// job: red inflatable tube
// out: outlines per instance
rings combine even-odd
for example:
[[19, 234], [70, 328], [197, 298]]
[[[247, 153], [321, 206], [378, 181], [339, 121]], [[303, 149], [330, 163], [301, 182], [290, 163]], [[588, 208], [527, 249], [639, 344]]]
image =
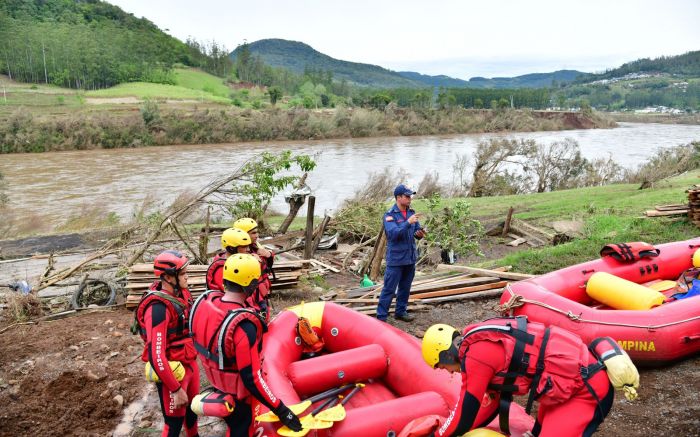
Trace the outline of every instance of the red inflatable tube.
[[287, 374], [298, 395], [306, 397], [347, 383], [365, 381], [374, 378], [381, 378], [387, 371], [387, 358], [382, 347], [378, 345], [373, 344], [344, 351], [292, 363], [288, 367]]
[[[425, 415], [436, 414], [447, 417], [458, 400], [461, 384], [461, 375], [430, 368], [423, 360], [418, 339], [388, 324], [333, 303], [315, 302], [297, 306], [281, 312], [271, 323], [263, 342], [263, 372], [272, 392], [287, 405], [295, 404], [312, 394], [320, 393], [328, 388], [365, 378], [362, 382], [366, 384], [346, 405], [347, 417], [328, 429], [311, 431], [308, 435], [314, 437], [326, 436], [341, 437], [383, 437], [398, 433], [412, 420]], [[302, 359], [302, 344], [296, 331], [296, 324], [300, 316], [306, 317], [324, 341], [324, 348], [319, 357]], [[534, 420], [523, 412], [522, 408], [514, 404], [511, 414], [511, 429], [515, 437], [532, 428]], [[255, 422], [253, 432], [258, 437], [273, 437], [280, 424]], [[253, 407], [255, 417], [267, 410], [255, 401]], [[339, 370], [343, 372], [343, 379], [338, 377]]]
[[501, 298], [501, 305], [516, 297], [530, 301], [521, 306], [510, 309], [512, 315], [527, 315], [530, 320], [562, 327], [578, 334], [587, 342], [601, 336], [611, 336], [627, 352], [636, 364], [647, 366], [658, 366], [677, 360], [700, 351], [700, 297], [671, 301], [649, 310], [637, 311], [594, 308], [585, 290], [587, 280], [594, 272], [605, 272], [633, 282], [642, 284], [656, 280], [676, 280], [685, 271], [693, 267], [692, 256], [700, 247], [700, 238], [655, 246], [660, 250], [659, 256], [630, 263], [623, 263], [611, 257], [607, 257], [572, 266], [530, 279], [514, 283], [507, 287]]
[[380, 434], [384, 437], [393, 431], [394, 435], [398, 435], [406, 424], [417, 417], [433, 414], [449, 415], [449, 407], [442, 396], [435, 392], [424, 392], [348, 410], [346, 419], [333, 427], [333, 436], [344, 435], [348, 436], [353, 435], [360, 436], [379, 435], [376, 430], [387, 430]]

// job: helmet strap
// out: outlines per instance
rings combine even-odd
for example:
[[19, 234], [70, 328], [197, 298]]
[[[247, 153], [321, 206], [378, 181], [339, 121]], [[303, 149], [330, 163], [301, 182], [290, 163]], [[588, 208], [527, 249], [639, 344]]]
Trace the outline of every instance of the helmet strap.
[[176, 278], [175, 283], [173, 283], [165, 279], [166, 274], [162, 274], [160, 278], [162, 282], [166, 283], [167, 284], [173, 289], [173, 293], [174, 295], [179, 297], [181, 294], [182, 289], [179, 284], [179, 274], [174, 278]]

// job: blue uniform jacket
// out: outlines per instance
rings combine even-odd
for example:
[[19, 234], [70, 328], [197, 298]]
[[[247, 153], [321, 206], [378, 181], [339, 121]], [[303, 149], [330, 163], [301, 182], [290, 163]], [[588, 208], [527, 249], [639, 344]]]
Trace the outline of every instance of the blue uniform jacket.
[[421, 227], [419, 222], [412, 224], [407, 223], [407, 219], [416, 213], [413, 209], [408, 209], [406, 219], [403, 215], [395, 203], [392, 208], [384, 214], [383, 223], [387, 238], [387, 245], [386, 260], [387, 266], [399, 266], [415, 264], [417, 261], [416, 239], [415, 234]]

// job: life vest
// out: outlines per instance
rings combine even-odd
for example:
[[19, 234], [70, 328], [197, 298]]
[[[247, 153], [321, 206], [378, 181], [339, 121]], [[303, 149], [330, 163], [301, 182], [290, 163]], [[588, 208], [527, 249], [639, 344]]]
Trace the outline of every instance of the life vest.
[[539, 323], [528, 323], [527, 318], [522, 316], [514, 318], [498, 318], [465, 328], [459, 350], [459, 358], [462, 363], [471, 344], [482, 341], [502, 343], [506, 356], [505, 367], [499, 370], [489, 384], [489, 389], [500, 392], [500, 421], [501, 429], [508, 434], [508, 412], [514, 394], [524, 395], [529, 393], [526, 411], [530, 412], [534, 399], [545, 405], [555, 405], [566, 401], [586, 385], [584, 380], [591, 376], [587, 371], [590, 355], [587, 346], [578, 336], [555, 326], [546, 327]]
[[600, 252], [600, 257], [610, 256], [619, 261], [627, 263], [637, 261], [646, 258], [652, 258], [658, 256], [660, 252], [660, 250], [649, 244], [644, 242], [633, 242], [631, 243], [627, 243], [609, 244], [603, 247]]
[[261, 261], [261, 281], [265, 280], [270, 281], [269, 277], [272, 276], [274, 279], [274, 271], [272, 267], [274, 262], [274, 258], [275, 254], [274, 251], [270, 251], [271, 253], [270, 257], [263, 257], [258, 254], [258, 248], [257, 244], [250, 246], [250, 253], [258, 255]]
[[215, 290], [224, 291], [223, 286], [223, 270], [227, 256], [227, 252], [224, 251], [217, 254], [210, 265], [207, 270], [206, 277], [206, 286], [208, 290]]
[[274, 253], [268, 258], [257, 255], [256, 249], [251, 248], [249, 253], [254, 254], [258, 257], [261, 268], [261, 275], [258, 281], [258, 285], [256, 289], [246, 300], [247, 305], [260, 313], [264, 318], [266, 323], [269, 323], [271, 316], [271, 309], [269, 301], [269, 296], [271, 292], [272, 282], [270, 278], [270, 274], [275, 275], [271, 268], [274, 257]]
[[187, 362], [192, 361], [197, 357], [192, 345], [188, 322], [189, 310], [192, 300], [188, 289], [181, 289], [182, 297], [179, 298], [161, 290], [161, 281], [155, 281], [141, 299], [135, 311], [135, 318], [131, 330], [133, 334], [139, 334], [144, 342], [144, 349], [141, 357], [144, 362], [148, 361], [148, 352], [149, 346], [145, 324], [145, 313], [148, 307], [155, 303], [164, 304], [169, 315], [169, 323], [167, 327], [166, 346], [166, 358], [170, 361], [182, 361]]
[[238, 400], [246, 398], [249, 394], [242, 381], [235, 360], [235, 347], [232, 333], [237, 326], [245, 320], [252, 322], [257, 328], [256, 344], [261, 351], [263, 334], [267, 331], [267, 326], [256, 311], [248, 308], [241, 308], [233, 310], [226, 310], [221, 307], [221, 299], [225, 293], [214, 290], [210, 290], [201, 295], [195, 302], [190, 313], [190, 325], [195, 348], [201, 359], [207, 378], [212, 385], [220, 391], [234, 395]]

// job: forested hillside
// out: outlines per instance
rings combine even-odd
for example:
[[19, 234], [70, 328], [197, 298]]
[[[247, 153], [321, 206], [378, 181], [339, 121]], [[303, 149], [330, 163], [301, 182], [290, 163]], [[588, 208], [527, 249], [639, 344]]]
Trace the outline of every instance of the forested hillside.
[[643, 58], [624, 64], [621, 66], [599, 74], [586, 74], [579, 77], [577, 82], [584, 83], [607, 79], [620, 78], [630, 74], [641, 73], [665, 73], [680, 77], [700, 77], [700, 51], [693, 51], [677, 56], [663, 56], [655, 59]]
[[230, 54], [235, 63], [243, 50], [247, 50], [251, 56], [258, 57], [268, 66], [287, 69], [296, 74], [303, 74], [311, 70], [328, 72], [338, 81], [344, 80], [352, 84], [382, 88], [405, 87], [417, 87], [426, 85], [401, 76], [396, 72], [374, 65], [337, 60], [315, 50], [306, 44], [299, 42], [280, 39], [264, 39], [237, 48]]
[[208, 70], [225, 69], [224, 62], [229, 63], [225, 51], [212, 44], [220, 53], [216, 53], [215, 59], [202, 52], [211, 47], [202, 47], [195, 42], [184, 43], [164, 33], [146, 19], [138, 18], [106, 2], [95, 0], [84, 1], [62, 0], [1, 0], [0, 5], [0, 72], [20, 81], [38, 83], [49, 83], [65, 87], [88, 89], [105, 88], [119, 83], [138, 81], [164, 83], [174, 83], [170, 68], [177, 63], [204, 68]]

